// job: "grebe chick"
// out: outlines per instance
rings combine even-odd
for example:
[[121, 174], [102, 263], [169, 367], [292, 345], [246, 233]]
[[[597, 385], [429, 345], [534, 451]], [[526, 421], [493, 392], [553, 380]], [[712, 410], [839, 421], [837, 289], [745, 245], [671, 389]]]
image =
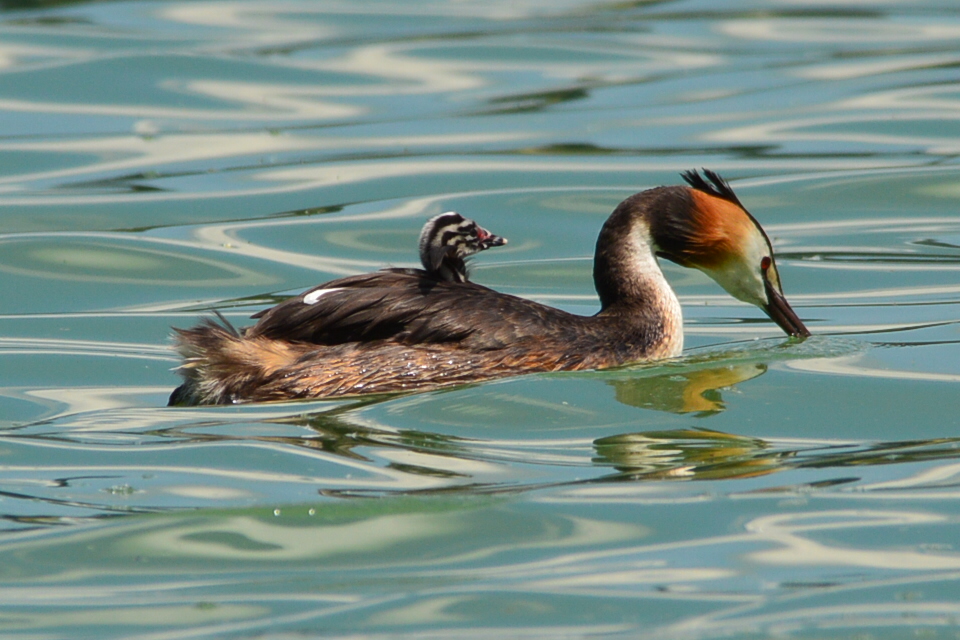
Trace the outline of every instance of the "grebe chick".
[[424, 270], [437, 275], [440, 279], [451, 282], [467, 282], [468, 275], [465, 258], [489, 248], [506, 244], [507, 240], [503, 237], [492, 234], [473, 221], [451, 211], [436, 216], [427, 221], [422, 230], [419, 240], [419, 253]]
[[257, 314], [258, 324], [238, 332], [209, 320], [191, 329], [176, 331], [177, 348], [185, 360], [179, 370], [186, 382], [171, 395], [170, 404], [218, 404], [420, 390], [524, 373], [605, 368], [680, 355], [683, 344], [681, 305], [657, 264], [657, 256], [703, 271], [735, 297], [759, 307], [790, 336], [805, 337], [811, 334], [784, 298], [770, 241], [725, 181], [713, 172], [682, 174], [689, 186], [656, 187], [623, 200], [603, 225], [596, 245], [594, 277], [601, 308], [595, 316], [580, 316], [468, 282], [449, 281], [422, 270], [387, 270], [333, 280]]

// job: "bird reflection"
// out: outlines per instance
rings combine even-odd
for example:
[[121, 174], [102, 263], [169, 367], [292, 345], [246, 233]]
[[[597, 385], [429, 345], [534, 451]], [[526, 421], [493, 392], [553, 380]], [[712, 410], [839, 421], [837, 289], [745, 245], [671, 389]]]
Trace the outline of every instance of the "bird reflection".
[[[272, 422], [293, 424], [309, 427], [317, 436], [303, 438], [277, 437], [271, 439], [293, 445], [311, 448], [365, 462], [374, 462], [374, 458], [360, 451], [374, 452], [385, 449], [397, 449], [434, 456], [454, 458], [468, 455], [468, 449], [460, 444], [460, 438], [448, 435], [416, 430], [394, 430], [387, 428], [374, 428], [356, 423], [353, 415], [357, 410], [357, 404], [351, 404], [329, 412], [276, 419]], [[467, 475], [448, 469], [391, 461], [385, 466], [406, 473], [423, 476], [457, 478]], [[364, 405], [376, 401], [367, 400]]]
[[[397, 428], [380, 422], [364, 409], [399, 397], [395, 394], [359, 398], [322, 411], [262, 419], [263, 423], [295, 425], [309, 429], [301, 435], [235, 434], [212, 433], [206, 430], [216, 424], [205, 422], [163, 430], [164, 436], [194, 440], [241, 440], [276, 443], [322, 452], [412, 476], [437, 478], [438, 482], [391, 489], [389, 493], [433, 494], [438, 493], [484, 494], [530, 490], [545, 486], [618, 482], [718, 480], [747, 479], [803, 468], [836, 468], [839, 473], [809, 486], [829, 486], [861, 481], [858, 468], [876, 465], [954, 460], [960, 455], [960, 438], [889, 442], [781, 441], [694, 427], [624, 433], [581, 443], [560, 444], [544, 439], [542, 456], [532, 448], [518, 449], [515, 442], [453, 435], [439, 431]], [[699, 417], [711, 416], [726, 409], [724, 396], [741, 383], [766, 373], [767, 363], [736, 361], [729, 353], [689, 359], [675, 365], [587, 374], [593, 380], [603, 380], [619, 403], [643, 409]], [[524, 465], [555, 465], [559, 454], [564, 464], [596, 468], [597, 474], [570, 482], [518, 483], [508, 470], [521, 459]], [[320, 494], [339, 497], [382, 495], [384, 488], [379, 487], [319, 487]], [[791, 488], [770, 486], [752, 491], [777, 492]], [[489, 464], [483, 473], [477, 473], [477, 463]], [[497, 468], [505, 473], [503, 482], [497, 480]]]
[[[699, 416], [711, 415], [726, 409], [721, 393], [739, 383], [759, 376], [768, 369], [763, 363], [735, 363], [716, 366], [715, 362], [686, 364], [683, 369], [645, 376], [643, 371], [625, 371], [611, 375], [604, 381], [613, 388], [616, 400], [624, 404], [644, 409], [684, 414], [693, 413]], [[275, 421], [308, 426], [317, 434], [309, 438], [263, 437], [259, 439], [285, 442], [292, 445], [317, 449], [358, 460], [373, 461], [361, 451], [373, 452], [378, 449], [395, 448], [436, 456], [476, 458], [475, 442], [444, 434], [415, 430], [377, 429], [357, 423], [355, 416], [360, 406], [378, 402], [374, 397], [356, 404], [352, 403], [328, 412], [284, 418]], [[639, 454], [638, 443], [645, 437], [629, 435], [607, 440], [601, 455], [626, 460], [625, 456], [637, 461]], [[387, 466], [419, 475], [460, 477], [449, 469], [430, 468], [392, 462]], [[710, 449], [698, 445], [688, 449], [706, 451]], [[754, 446], [763, 441], [744, 439]], [[737, 440], [737, 436], [725, 436], [728, 442]], [[702, 434], [715, 432], [700, 431], [699, 441], [703, 440]], [[632, 465], [626, 464], [625, 471]]]
[[623, 404], [640, 408], [673, 413], [697, 413], [704, 416], [718, 413], [726, 408], [721, 395], [721, 390], [761, 375], [768, 369], [763, 363], [740, 363], [716, 367], [697, 369], [686, 367], [681, 371], [669, 371], [659, 375], [642, 377], [628, 376], [607, 380], [608, 384], [614, 388], [616, 400]]
[[784, 468], [785, 463], [794, 453], [775, 449], [762, 439], [736, 435], [705, 429], [679, 429], [625, 434], [599, 439], [594, 442], [596, 454], [594, 463], [611, 465], [624, 475], [619, 479], [717, 479], [742, 478], [765, 475]]
[[[960, 438], [937, 438], [928, 440], [869, 443], [826, 444], [812, 442], [804, 446], [792, 441], [789, 446], [757, 438], [704, 429], [692, 428], [623, 434], [596, 440], [594, 464], [613, 466], [620, 474], [606, 477], [605, 481], [658, 480], [714, 480], [750, 478], [793, 469], [816, 468], [856, 469], [860, 467], [957, 459], [960, 454]], [[859, 476], [845, 475], [819, 481], [811, 486], [822, 487], [861, 481]], [[784, 487], [769, 487], [760, 491], [781, 491]]]

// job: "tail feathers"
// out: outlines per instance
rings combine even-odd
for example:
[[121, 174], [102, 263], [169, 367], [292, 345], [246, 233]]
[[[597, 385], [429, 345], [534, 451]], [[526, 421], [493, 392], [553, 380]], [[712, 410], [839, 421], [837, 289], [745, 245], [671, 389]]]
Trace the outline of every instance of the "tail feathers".
[[188, 329], [174, 329], [175, 347], [184, 359], [178, 370], [185, 382], [171, 394], [168, 404], [174, 406], [211, 404], [229, 404], [256, 398], [255, 389], [274, 376], [277, 371], [294, 363], [298, 356], [284, 343], [258, 337], [247, 339], [219, 314], [222, 324], [208, 318], [195, 327]]

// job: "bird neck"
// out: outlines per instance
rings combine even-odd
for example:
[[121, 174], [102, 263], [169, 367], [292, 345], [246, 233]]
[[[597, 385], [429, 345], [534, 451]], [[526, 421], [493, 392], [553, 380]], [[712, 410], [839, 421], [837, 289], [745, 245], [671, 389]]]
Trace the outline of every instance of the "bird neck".
[[664, 276], [655, 254], [655, 248], [646, 216], [637, 215], [635, 210], [622, 211], [618, 208], [604, 226], [598, 239], [594, 268], [594, 280], [601, 304], [600, 316], [617, 316], [628, 331], [643, 338], [655, 351], [663, 356], [678, 355], [683, 347], [682, 312], [678, 298]]
[[466, 282], [468, 279], [468, 273], [465, 261], [456, 255], [448, 255], [440, 264], [436, 272], [442, 280], [453, 282]]

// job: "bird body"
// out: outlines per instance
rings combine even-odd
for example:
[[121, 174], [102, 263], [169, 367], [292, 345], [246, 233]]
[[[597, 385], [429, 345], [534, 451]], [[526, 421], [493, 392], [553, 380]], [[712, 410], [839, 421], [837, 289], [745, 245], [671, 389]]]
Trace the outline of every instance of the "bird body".
[[602, 308], [595, 316], [580, 316], [425, 269], [386, 270], [330, 281], [256, 315], [258, 323], [241, 332], [209, 320], [193, 328], [176, 332], [185, 382], [171, 397], [171, 404], [209, 404], [324, 397], [427, 389], [523, 373], [605, 368], [680, 355], [683, 343], [682, 316], [679, 301], [660, 270], [656, 255], [706, 272], [737, 298], [759, 305], [790, 335], [805, 336], [810, 334], [784, 299], [767, 237], [720, 176], [705, 171], [710, 183], [693, 171], [683, 175], [692, 186], [660, 187], [631, 196], [617, 207], [599, 232], [593, 273]]

